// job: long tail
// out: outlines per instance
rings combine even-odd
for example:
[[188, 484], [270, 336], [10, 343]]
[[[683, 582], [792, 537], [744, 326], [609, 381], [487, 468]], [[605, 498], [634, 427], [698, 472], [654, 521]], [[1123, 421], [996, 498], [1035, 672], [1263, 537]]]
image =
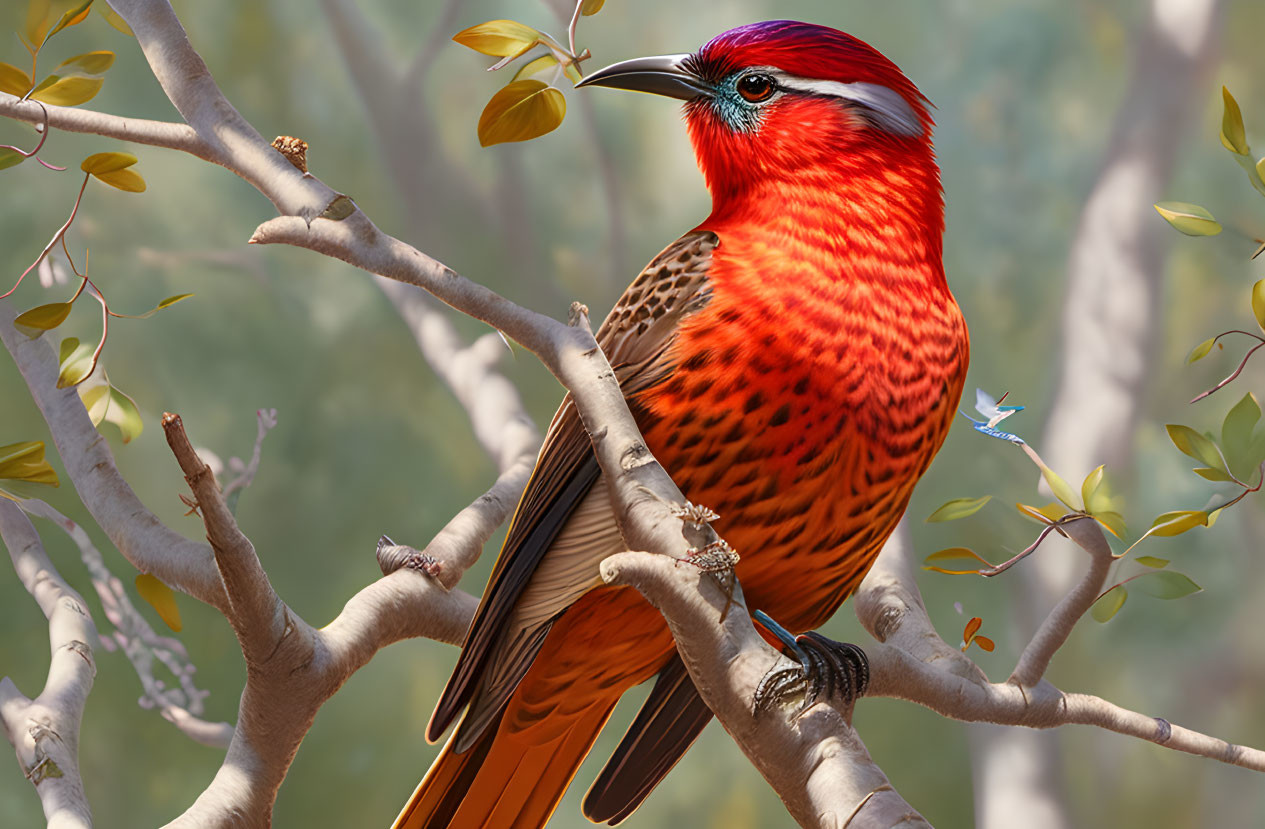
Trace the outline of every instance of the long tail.
[[577, 715], [570, 728], [552, 741], [540, 745], [524, 740], [522, 735], [506, 733], [498, 716], [465, 753], [454, 752], [454, 741], [451, 737], [398, 817], [392, 829], [492, 829], [496, 827], [544, 827], [617, 703], [617, 699], [600, 700]]

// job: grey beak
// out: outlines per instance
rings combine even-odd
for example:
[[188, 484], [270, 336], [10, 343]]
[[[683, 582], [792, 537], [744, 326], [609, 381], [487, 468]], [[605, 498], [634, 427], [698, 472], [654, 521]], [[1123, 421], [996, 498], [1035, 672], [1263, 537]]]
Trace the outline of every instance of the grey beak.
[[690, 55], [680, 54], [639, 58], [620, 62], [599, 70], [583, 79], [576, 87], [599, 86], [645, 92], [685, 100], [689, 100], [713, 94], [711, 89], [697, 76], [682, 67]]

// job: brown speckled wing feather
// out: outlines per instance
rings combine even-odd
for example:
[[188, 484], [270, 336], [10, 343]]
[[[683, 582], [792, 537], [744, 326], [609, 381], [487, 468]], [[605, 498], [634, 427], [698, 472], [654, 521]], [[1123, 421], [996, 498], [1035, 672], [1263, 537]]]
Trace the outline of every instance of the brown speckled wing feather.
[[[432, 716], [426, 736], [436, 742], [463, 707], [471, 706], [459, 732], [457, 751], [463, 751], [496, 716], [530, 666], [554, 619], [592, 586], [598, 561], [620, 548], [618, 531], [603, 489], [594, 489], [601, 476], [589, 439], [568, 396], [551, 422], [535, 469], [519, 505], [453, 673]], [[699, 230], [686, 235], [660, 253], [627, 289], [596, 335], [628, 398], [660, 382], [672, 369], [670, 350], [681, 320], [703, 308], [711, 297], [706, 273], [718, 240], [714, 233]]]

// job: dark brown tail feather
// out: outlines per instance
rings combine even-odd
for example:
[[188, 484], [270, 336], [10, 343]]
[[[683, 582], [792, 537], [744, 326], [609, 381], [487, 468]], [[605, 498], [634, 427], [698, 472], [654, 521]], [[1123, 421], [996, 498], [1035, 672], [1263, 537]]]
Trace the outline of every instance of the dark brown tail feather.
[[703, 703], [679, 656], [674, 655], [659, 675], [655, 685], [634, 722], [586, 795], [583, 804], [583, 812], [588, 819], [596, 823], [618, 824], [632, 814], [687, 750], [713, 716], [711, 710]]

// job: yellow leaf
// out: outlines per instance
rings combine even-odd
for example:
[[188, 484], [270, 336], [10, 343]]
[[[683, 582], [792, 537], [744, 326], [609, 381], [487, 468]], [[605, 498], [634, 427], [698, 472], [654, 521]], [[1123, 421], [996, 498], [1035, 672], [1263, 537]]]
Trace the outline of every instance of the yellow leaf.
[[129, 168], [95, 175], [99, 180], [115, 188], [128, 192], [144, 192], [147, 188], [145, 181], [139, 174]]
[[62, 324], [68, 316], [72, 307], [70, 302], [57, 302], [38, 306], [27, 311], [15, 318], [14, 325], [25, 332], [31, 339], [35, 339], [45, 331], [53, 329]]
[[498, 57], [514, 57], [522, 54], [537, 44], [541, 36], [539, 31], [513, 20], [493, 20], [466, 29], [453, 36], [453, 40], [483, 54]]
[[582, 15], [589, 16], [598, 13], [603, 7], [605, 0], [584, 0], [581, 9]]
[[1015, 504], [1020, 512], [1043, 524], [1050, 524], [1056, 522], [1066, 514], [1066, 510], [1056, 502], [1052, 502], [1039, 508], [1019, 503]]
[[560, 91], [537, 80], [514, 81], [495, 94], [484, 109], [478, 125], [478, 136], [482, 147], [500, 143], [530, 140], [551, 131], [559, 126], [565, 115], [565, 99]]
[[1123, 517], [1119, 512], [1111, 511], [1105, 511], [1093, 514], [1093, 518], [1104, 528], [1118, 538], [1123, 538], [1127, 531]]
[[1198, 526], [1206, 526], [1208, 522], [1208, 516], [1206, 512], [1200, 511], [1173, 511], [1161, 515], [1156, 518], [1152, 526], [1145, 535], [1167, 537], [1178, 535]]
[[107, 22], [117, 30], [126, 35], [134, 37], [134, 32], [123, 18], [106, 3], [97, 7]]
[[55, 72], [64, 76], [70, 74], [93, 75], [100, 75], [109, 69], [114, 63], [115, 55], [112, 51], [100, 50], [79, 55], [66, 59], [56, 67]]
[[1223, 86], [1223, 117], [1220, 137], [1224, 146], [1232, 152], [1242, 155], [1247, 155], [1250, 151], [1246, 138], [1242, 114], [1236, 101], [1227, 88]]
[[153, 607], [163, 621], [175, 632], [180, 632], [182, 628], [182, 623], [174, 592], [166, 585], [151, 574], [141, 573], [136, 578], [135, 583], [138, 594]]
[[1265, 278], [1256, 282], [1252, 288], [1251, 299], [1252, 309], [1256, 320], [1261, 328], [1265, 330]]
[[51, 21], [51, 0], [30, 0], [27, 13], [24, 30], [28, 41], [32, 46], [37, 46], [42, 43]]
[[0, 63], [0, 91], [20, 97], [24, 95], [31, 89], [33, 82], [29, 75], [20, 69], [7, 63]]
[[125, 445], [141, 434], [143, 427], [143, 422], [139, 412], [134, 402], [129, 396], [112, 386], [108, 386], [109, 390], [109, 404], [104, 414], [105, 421], [114, 423], [120, 431], [122, 441]]
[[87, 379], [95, 368], [92, 356], [94, 349], [86, 344], [81, 344], [77, 338], [72, 337], [64, 340], [60, 345], [58, 388], [65, 388], [77, 385]]
[[61, 106], [76, 106], [92, 99], [99, 91], [103, 84], [103, 78], [77, 77], [60, 77], [51, 74], [30, 97], [45, 103]]
[[43, 484], [55, 487], [60, 486], [55, 472], [45, 459], [45, 445], [39, 441], [27, 441], [4, 446], [0, 446], [0, 478]]
[[81, 165], [81, 170], [87, 173], [97, 175], [123, 169], [138, 163], [138, 158], [130, 153], [116, 152], [95, 153], [84, 159]]
[[64, 29], [70, 26], [76, 25], [84, 21], [88, 16], [93, 0], [87, 0], [81, 5], [65, 12], [57, 24], [45, 37], [46, 40]]
[[547, 54], [533, 60], [521, 67], [514, 76], [511, 82], [530, 77], [553, 67], [557, 66], [558, 62], [556, 57], [551, 54]]
[[104, 421], [109, 408], [111, 387], [107, 384], [100, 384], [89, 388], [79, 387], [81, 400], [86, 409], [94, 427], [99, 426]]

